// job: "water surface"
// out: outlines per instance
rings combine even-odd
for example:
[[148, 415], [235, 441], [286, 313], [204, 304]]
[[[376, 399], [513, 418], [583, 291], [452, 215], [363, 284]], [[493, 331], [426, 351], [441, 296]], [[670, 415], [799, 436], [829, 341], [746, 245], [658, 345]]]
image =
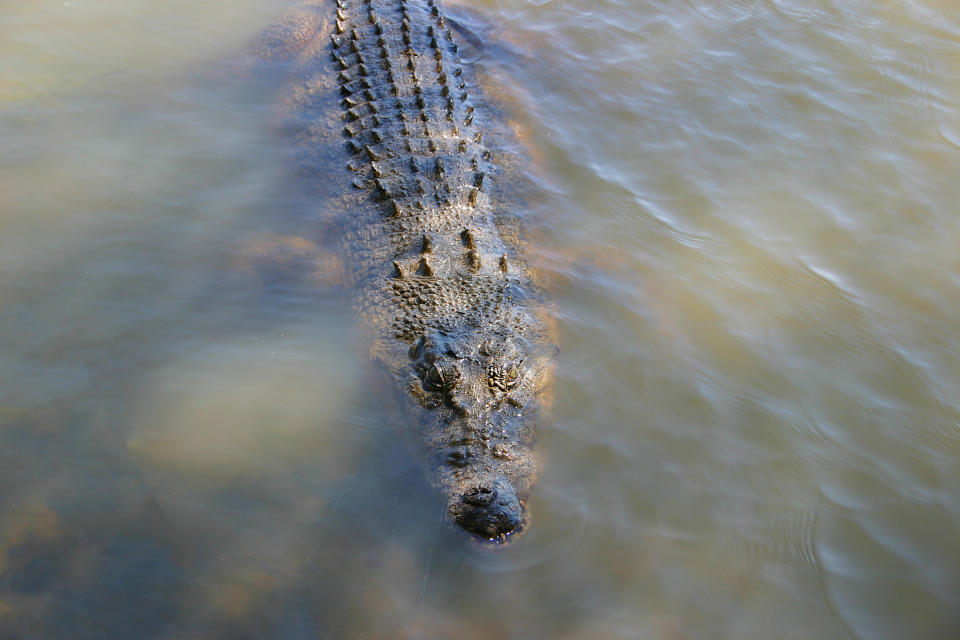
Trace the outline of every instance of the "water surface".
[[396, 432], [401, 424], [352, 332], [349, 304], [325, 283], [250, 278], [236, 255], [263, 233], [310, 235], [284, 187], [284, 150], [274, 135], [271, 87], [230, 71], [241, 48], [290, 2], [33, 1], [0, 7], [0, 394], [0, 638], [37, 638], [797, 638], [951, 639], [960, 635], [960, 258], [960, 12], [949, 0], [479, 1], [451, 10], [478, 46], [476, 63], [500, 79], [531, 139], [542, 196], [529, 214], [539, 264], [551, 283], [561, 337], [554, 415], [540, 432], [547, 465], [533, 499], [530, 533], [493, 556], [463, 543], [449, 529]]

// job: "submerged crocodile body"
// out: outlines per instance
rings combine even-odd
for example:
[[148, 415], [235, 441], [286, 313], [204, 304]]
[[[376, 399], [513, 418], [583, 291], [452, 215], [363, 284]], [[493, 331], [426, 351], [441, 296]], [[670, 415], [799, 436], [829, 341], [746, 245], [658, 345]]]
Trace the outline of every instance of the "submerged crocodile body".
[[[517, 144], [493, 106], [482, 96], [470, 65], [460, 58], [459, 37], [434, 0], [331, 0], [313, 3], [316, 37], [302, 51], [294, 66], [304, 69], [293, 88], [290, 109], [298, 123], [292, 128], [307, 164], [319, 155], [314, 148], [328, 143], [345, 152], [338, 166], [314, 171], [315, 179], [336, 186], [351, 181], [336, 207], [344, 214], [338, 230], [339, 248], [364, 334], [370, 339], [371, 354], [399, 389], [412, 432], [434, 485], [446, 497], [448, 518], [479, 538], [501, 542], [526, 524], [526, 503], [539, 469], [534, 453], [535, 425], [541, 414], [556, 346], [544, 298], [525, 263], [515, 215], [523, 203], [510, 191], [511, 169], [517, 155], [505, 148]], [[295, 20], [285, 27], [288, 39], [311, 31]]]

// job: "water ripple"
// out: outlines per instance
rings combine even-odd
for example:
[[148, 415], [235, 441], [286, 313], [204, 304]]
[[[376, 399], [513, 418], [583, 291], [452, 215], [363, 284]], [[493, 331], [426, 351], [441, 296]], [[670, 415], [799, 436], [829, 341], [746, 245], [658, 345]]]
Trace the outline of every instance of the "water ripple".
[[531, 522], [537, 524], [517, 540], [510, 541], [501, 548], [492, 549], [487, 545], [482, 546], [465, 539], [460, 547], [467, 562], [476, 569], [485, 572], [501, 573], [522, 571], [545, 563], [556, 562], [575, 554], [582, 545], [590, 530], [593, 518], [589, 504], [585, 497], [567, 488], [562, 490], [541, 486], [530, 502]]
[[710, 21], [719, 21], [725, 23], [744, 23], [771, 10], [772, 0], [717, 0], [706, 2], [695, 2], [691, 0], [684, 0], [688, 11], [699, 15]]

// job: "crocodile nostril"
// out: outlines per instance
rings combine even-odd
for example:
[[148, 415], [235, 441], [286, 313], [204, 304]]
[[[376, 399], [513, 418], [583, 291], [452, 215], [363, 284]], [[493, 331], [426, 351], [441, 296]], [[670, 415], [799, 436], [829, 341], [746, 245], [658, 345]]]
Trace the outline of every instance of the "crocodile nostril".
[[461, 494], [459, 503], [452, 506], [454, 518], [458, 524], [468, 531], [490, 540], [502, 539], [519, 529], [523, 523], [523, 509], [512, 486], [505, 478], [499, 478], [492, 483], [475, 486]]
[[463, 494], [462, 499], [465, 503], [475, 506], [487, 506], [498, 496], [494, 490], [484, 487], [477, 487]]

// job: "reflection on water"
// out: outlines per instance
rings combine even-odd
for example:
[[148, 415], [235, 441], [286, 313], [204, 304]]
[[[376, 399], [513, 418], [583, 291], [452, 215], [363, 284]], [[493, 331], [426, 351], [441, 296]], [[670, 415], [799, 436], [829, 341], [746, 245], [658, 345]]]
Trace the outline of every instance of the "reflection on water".
[[449, 531], [401, 438], [402, 424], [350, 330], [352, 312], [328, 283], [307, 277], [259, 281], [237, 262], [252, 239], [269, 232], [317, 241], [316, 203], [300, 202], [283, 188], [285, 152], [271, 135], [272, 89], [223, 65], [288, 2], [172, 3], [42, 0], [0, 10], [0, 316], [0, 638], [483, 637], [642, 638], [955, 638], [960, 631], [960, 325], [959, 188], [960, 150], [960, 15], [951, 2], [763, 1], [548, 2], [485, 0], [457, 13], [480, 46], [477, 63], [528, 93], [516, 96], [542, 164], [544, 195], [533, 229], [539, 262], [553, 286], [562, 339], [553, 421], [541, 431], [546, 463], [528, 535], [492, 556]]

